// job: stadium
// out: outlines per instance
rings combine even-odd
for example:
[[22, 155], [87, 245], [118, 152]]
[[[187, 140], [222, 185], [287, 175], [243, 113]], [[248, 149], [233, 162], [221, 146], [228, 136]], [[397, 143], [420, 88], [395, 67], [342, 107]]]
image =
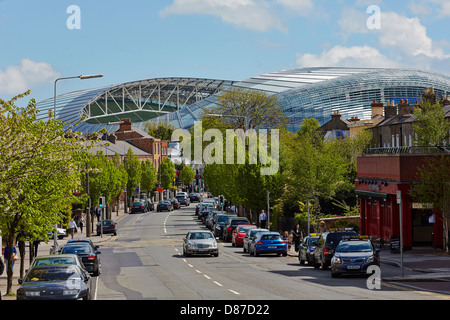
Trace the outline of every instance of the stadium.
[[[106, 128], [108, 132], [114, 132], [119, 128], [118, 121], [123, 118], [130, 118], [134, 127], [143, 128], [145, 121], [162, 121], [171, 123], [175, 128], [189, 128], [201, 118], [202, 109], [215, 105], [217, 97], [221, 91], [233, 88], [260, 90], [276, 96], [283, 107], [290, 131], [297, 132], [305, 118], [316, 118], [321, 125], [330, 120], [333, 111], [339, 111], [343, 118], [357, 117], [361, 119], [369, 119], [371, 115], [371, 104], [373, 100], [397, 102], [401, 99], [407, 99], [413, 103], [421, 100], [425, 88], [433, 87], [438, 98], [450, 94], [450, 76], [428, 71], [405, 69], [320, 67], [278, 71], [260, 75], [241, 81], [176, 77], [172, 78], [157, 78], [131, 82], [99, 88], [78, 91], [61, 94], [56, 97], [56, 118], [66, 123], [78, 123], [73, 130], [86, 134]], [[48, 110], [54, 108], [54, 98], [52, 97], [37, 104], [42, 119], [47, 117]]]

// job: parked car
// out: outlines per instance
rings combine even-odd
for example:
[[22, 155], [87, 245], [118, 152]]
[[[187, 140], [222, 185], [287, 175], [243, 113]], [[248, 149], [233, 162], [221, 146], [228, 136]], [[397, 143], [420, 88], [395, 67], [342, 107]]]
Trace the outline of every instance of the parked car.
[[314, 253], [320, 234], [315, 233], [311, 233], [310, 235], [305, 237], [299, 247], [299, 256], [298, 254], [299, 263], [303, 265], [306, 262], [312, 265], [314, 261]]
[[201, 203], [196, 206], [196, 214], [198, 217], [198, 219], [201, 219], [201, 212], [204, 208], [208, 208], [210, 210], [215, 210], [216, 208], [216, 206], [214, 204], [210, 203]]
[[214, 230], [213, 232], [215, 237], [223, 238], [223, 231], [227, 222], [229, 218], [233, 216], [235, 217], [235, 215], [223, 214], [217, 214], [214, 219], [215, 219]]
[[78, 239], [69, 239], [66, 244], [67, 245], [83, 243], [87, 243], [91, 245], [91, 246], [94, 250], [94, 251], [98, 250], [99, 246], [94, 244], [92, 240], [87, 238], [80, 238]]
[[336, 248], [335, 253], [331, 261], [331, 274], [333, 278], [343, 274], [360, 274], [364, 275], [367, 274], [367, 268], [372, 265], [380, 265], [379, 249], [375, 249], [373, 245], [367, 236], [358, 236], [354, 237], [343, 237]]
[[101, 230], [101, 225], [99, 222], [97, 225], [97, 235], [100, 235], [102, 231], [104, 233], [102, 234], [108, 234], [112, 233], [115, 237], [117, 235], [117, 231], [116, 224], [112, 219], [106, 219], [101, 221], [103, 229], [104, 230]]
[[79, 266], [75, 264], [69, 265], [61, 264], [63, 265], [39, 265], [31, 267], [23, 280], [19, 279], [20, 286], [17, 291], [16, 296], [16, 300], [87, 300], [91, 299], [91, 278], [89, 274]]
[[324, 271], [330, 266], [332, 257], [337, 246], [341, 240], [345, 236], [357, 236], [356, 232], [351, 230], [351, 228], [339, 229], [333, 229], [327, 232], [322, 233], [317, 242], [316, 248], [314, 252], [314, 260], [313, 264], [315, 268], [321, 267]]
[[154, 211], [154, 204], [150, 198], [148, 198], [144, 200], [143, 201], [145, 205], [147, 210], [145, 211]]
[[232, 236], [232, 246], [242, 246], [244, 238], [247, 233], [248, 230], [252, 229], [257, 228], [257, 226], [252, 224], [240, 224], [242, 225], [238, 225], [236, 229], [233, 231]]
[[142, 201], [134, 201], [131, 207], [131, 213], [139, 213], [139, 212], [143, 213], [147, 212], [147, 208], [145, 203]]
[[199, 193], [191, 193], [189, 196], [191, 202], [202, 202], [203, 200], [202, 195]]
[[261, 254], [274, 253], [280, 255], [287, 256], [287, 242], [281, 238], [280, 233], [276, 232], [262, 232], [258, 233], [250, 243], [249, 248], [249, 253], [257, 256]]
[[[58, 239], [62, 239], [67, 236], [67, 232], [66, 229], [62, 228], [59, 228], [58, 226], [57, 231], [57, 237]], [[50, 231], [48, 234], [49, 239], [53, 239], [53, 231]]]
[[255, 238], [258, 233], [265, 232], [269, 232], [269, 230], [268, 229], [260, 228], [256, 228], [248, 230], [243, 240], [243, 252], [248, 252], [249, 250], [249, 245], [251, 241]]
[[212, 255], [216, 257], [219, 255], [219, 251], [217, 242], [214, 236], [210, 231], [200, 230], [192, 230], [194, 231], [189, 231], [183, 240], [183, 254], [187, 257], [193, 254], [208, 254]]
[[61, 254], [74, 254], [78, 255], [86, 269], [89, 267], [92, 267], [91, 273], [95, 276], [98, 276], [101, 272], [101, 265], [100, 260], [98, 256], [101, 252], [92, 248], [92, 246], [86, 243], [80, 243], [76, 244], [65, 246], [61, 249]]
[[76, 265], [80, 267], [81, 268], [86, 270], [85, 267], [80, 259], [77, 255], [73, 254], [69, 254], [61, 255], [63, 254], [59, 254], [57, 255], [46, 255], [35, 257], [31, 265], [30, 264], [30, 268], [37, 266], [54, 265]]
[[233, 231], [236, 230], [237, 226], [243, 224], [250, 224], [250, 222], [247, 218], [243, 217], [231, 216], [226, 223], [226, 224], [223, 229], [222, 237], [224, 241], [229, 242], [227, 241], [231, 241], [232, 237]]
[[172, 198], [171, 200], [170, 198], [171, 204], [172, 202], [173, 209], [180, 209], [181, 205], [180, 204], [176, 198]]
[[173, 207], [171, 202], [168, 200], [161, 200], [163, 201], [159, 201], [157, 205], [157, 212], [166, 211], [173, 211]]
[[190, 204], [190, 200], [189, 196], [185, 195], [181, 195], [177, 194], [176, 198], [181, 205], [189, 206]]

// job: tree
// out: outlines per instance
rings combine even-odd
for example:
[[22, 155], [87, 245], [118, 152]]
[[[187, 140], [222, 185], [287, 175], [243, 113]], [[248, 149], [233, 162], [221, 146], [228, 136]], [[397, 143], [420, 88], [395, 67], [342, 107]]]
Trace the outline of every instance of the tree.
[[416, 118], [413, 128], [417, 135], [416, 144], [419, 146], [428, 146], [433, 145], [438, 146], [442, 146], [449, 141], [450, 123], [445, 117], [445, 112], [442, 106], [437, 101], [435, 104], [431, 104], [428, 100], [424, 100], [419, 107], [416, 107], [414, 111]]
[[141, 162], [142, 171], [141, 180], [141, 189], [147, 191], [148, 196], [155, 188], [155, 184], [157, 180], [157, 173], [156, 169], [153, 164], [149, 159], [146, 160]]
[[410, 196], [418, 202], [430, 204], [442, 214], [442, 220], [444, 228], [444, 248], [448, 254], [449, 248], [449, 225], [448, 225], [450, 218], [450, 155], [442, 155], [440, 156], [431, 156], [424, 165], [418, 168], [417, 173], [417, 179], [413, 182], [410, 193]]
[[[84, 167], [86, 148], [79, 134], [70, 131], [70, 127], [60, 121], [54, 119], [50, 110], [48, 121], [36, 120], [38, 111], [34, 99], [30, 100], [26, 107], [19, 107], [15, 105], [17, 99], [22, 98], [30, 92], [17, 96], [8, 101], [0, 100], [0, 154], [0, 213], [0, 228], [7, 245], [12, 248], [16, 234], [21, 230], [34, 238], [48, 240], [48, 232], [52, 231], [55, 224], [60, 223], [71, 203], [74, 199], [73, 192], [79, 185], [80, 181], [79, 170]], [[7, 285], [7, 295], [11, 291], [13, 275], [10, 256], [8, 260]]]
[[172, 186], [175, 176], [175, 166], [169, 158], [165, 158], [162, 162], [160, 167], [161, 173], [161, 186], [165, 189], [170, 189]]
[[231, 117], [223, 117], [221, 120], [222, 123], [232, 128], [250, 129], [259, 128], [271, 128], [284, 127], [286, 123], [282, 106], [277, 99], [276, 95], [271, 95], [265, 92], [257, 90], [251, 90], [239, 88], [224, 90], [217, 98], [217, 106], [207, 110], [205, 113], [211, 113], [229, 115]]
[[163, 122], [156, 122], [158, 123], [148, 121], [144, 123], [145, 130], [148, 134], [158, 139], [170, 141], [171, 139], [172, 134], [175, 129], [175, 127], [169, 123]]
[[191, 185], [196, 174], [195, 170], [190, 166], [186, 165], [184, 165], [180, 172], [180, 179], [183, 183], [185, 185]]
[[128, 178], [127, 183], [127, 195], [129, 199], [130, 199], [134, 192], [136, 188], [141, 182], [142, 168], [139, 160], [137, 156], [132, 152], [131, 148], [129, 148], [125, 157], [125, 161], [124, 166], [126, 170]]

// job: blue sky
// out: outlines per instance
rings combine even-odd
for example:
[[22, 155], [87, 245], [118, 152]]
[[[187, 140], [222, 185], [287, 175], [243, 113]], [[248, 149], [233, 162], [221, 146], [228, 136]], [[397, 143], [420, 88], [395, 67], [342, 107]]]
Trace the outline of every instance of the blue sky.
[[[84, 74], [103, 73], [102, 79], [58, 81], [58, 93], [156, 77], [190, 77], [241, 80], [264, 73], [309, 66], [397, 67], [430, 70], [450, 75], [450, 0], [400, 0], [396, 1], [368, 0], [176, 0], [131, 0], [127, 1], [105, 0], [88, 1], [82, 0], [21, 0], [0, 0], [0, 98], [7, 99], [28, 89], [32, 90], [31, 97], [39, 101], [53, 96], [53, 83], [56, 78]], [[71, 5], [79, 6], [79, 16], [67, 10]], [[79, 22], [81, 29], [69, 29], [68, 22]], [[368, 9], [372, 5], [379, 7], [379, 15]]]

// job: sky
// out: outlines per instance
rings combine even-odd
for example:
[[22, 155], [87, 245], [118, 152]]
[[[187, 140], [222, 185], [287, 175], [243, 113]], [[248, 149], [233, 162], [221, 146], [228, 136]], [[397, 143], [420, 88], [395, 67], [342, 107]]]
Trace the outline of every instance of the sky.
[[93, 1], [81, 0], [0, 0], [0, 98], [6, 100], [29, 89], [36, 102], [53, 97], [53, 85], [56, 78], [92, 74], [104, 74], [103, 78], [84, 80], [77, 79], [58, 81], [57, 94], [73, 91], [159, 77], [195, 77], [238, 81], [269, 72], [306, 67], [329, 66], [360, 67], [392, 67], [427, 70], [450, 75], [450, 0], [266, 0], [97, 0]]

